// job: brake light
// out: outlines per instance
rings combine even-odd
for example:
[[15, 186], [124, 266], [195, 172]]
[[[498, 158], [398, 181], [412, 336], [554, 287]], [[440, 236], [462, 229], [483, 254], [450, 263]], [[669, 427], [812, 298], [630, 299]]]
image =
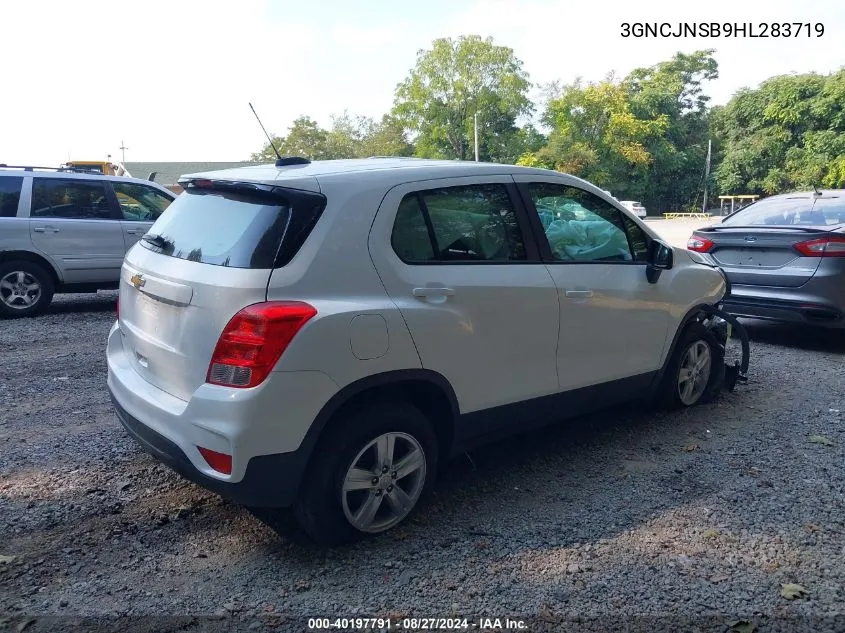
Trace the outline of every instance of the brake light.
[[120, 306], [120, 300], [119, 295], [118, 295], [116, 303], [116, 319], [119, 320]]
[[794, 244], [794, 248], [803, 256], [820, 257], [845, 257], [845, 236], [831, 236], [802, 242]]
[[228, 454], [222, 453], [206, 448], [197, 446], [197, 448], [202, 456], [212, 469], [222, 474], [231, 475], [232, 467], [232, 456]]
[[694, 233], [689, 239], [687, 245], [687, 249], [695, 252], [706, 253], [714, 246], [714, 242], [704, 237]]
[[315, 307], [303, 302], [274, 301], [254, 304], [243, 309], [233, 316], [220, 335], [210, 362], [206, 382], [213, 384], [241, 388], [251, 388], [263, 382], [298, 331], [317, 313]]

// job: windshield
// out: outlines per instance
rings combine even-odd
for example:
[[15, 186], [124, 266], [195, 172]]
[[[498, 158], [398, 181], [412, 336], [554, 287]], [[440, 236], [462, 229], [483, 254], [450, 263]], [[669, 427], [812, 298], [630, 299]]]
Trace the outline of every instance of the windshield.
[[825, 198], [815, 199], [809, 196], [778, 198], [765, 199], [754, 203], [722, 221], [722, 225], [749, 226], [764, 225], [777, 226], [826, 226], [840, 224], [845, 220], [845, 198]]

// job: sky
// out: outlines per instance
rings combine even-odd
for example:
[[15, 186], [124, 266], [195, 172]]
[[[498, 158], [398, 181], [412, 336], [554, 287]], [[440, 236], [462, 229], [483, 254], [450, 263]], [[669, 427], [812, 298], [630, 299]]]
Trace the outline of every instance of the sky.
[[[475, 34], [494, 37], [494, 43], [512, 48], [537, 86], [551, 81], [602, 80], [611, 70], [621, 77], [634, 68], [652, 65], [678, 53], [715, 47], [720, 76], [706, 87], [715, 104], [725, 103], [740, 87], [753, 87], [774, 74], [813, 72], [829, 73], [845, 66], [845, 3], [840, 0], [805, 2], [766, 0], [687, 2], [680, 1], [448, 0], [405, 1], [393, 0], [121, 0], [101, 2], [27, 0], [0, 2], [0, 78], [0, 163], [53, 166], [70, 158], [79, 160], [120, 159], [123, 143], [126, 161], [243, 161], [263, 146], [264, 137], [248, 106], [252, 102], [270, 133], [283, 135], [296, 117], [305, 113], [327, 127], [333, 114], [348, 113], [379, 117], [392, 107], [394, 90], [414, 65], [419, 49], [427, 49], [436, 38]], [[624, 22], [754, 22], [799, 22], [825, 25], [823, 37], [773, 38], [624, 38], [621, 34]]]

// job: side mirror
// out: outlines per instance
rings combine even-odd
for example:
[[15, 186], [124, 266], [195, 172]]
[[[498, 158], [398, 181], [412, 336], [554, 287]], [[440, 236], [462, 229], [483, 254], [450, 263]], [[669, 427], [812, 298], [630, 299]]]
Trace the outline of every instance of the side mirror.
[[649, 246], [648, 263], [646, 269], [646, 274], [648, 282], [654, 284], [658, 281], [663, 270], [668, 270], [672, 268], [674, 263], [674, 251], [670, 246], [658, 240], [653, 240]]

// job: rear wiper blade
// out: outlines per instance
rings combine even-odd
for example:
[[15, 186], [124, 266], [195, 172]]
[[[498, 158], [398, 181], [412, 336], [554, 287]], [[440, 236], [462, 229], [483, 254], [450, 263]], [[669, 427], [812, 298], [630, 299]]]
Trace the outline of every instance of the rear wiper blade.
[[153, 244], [153, 245], [163, 249], [168, 247], [172, 243], [162, 236], [157, 234], [147, 233], [141, 237], [141, 240]]

